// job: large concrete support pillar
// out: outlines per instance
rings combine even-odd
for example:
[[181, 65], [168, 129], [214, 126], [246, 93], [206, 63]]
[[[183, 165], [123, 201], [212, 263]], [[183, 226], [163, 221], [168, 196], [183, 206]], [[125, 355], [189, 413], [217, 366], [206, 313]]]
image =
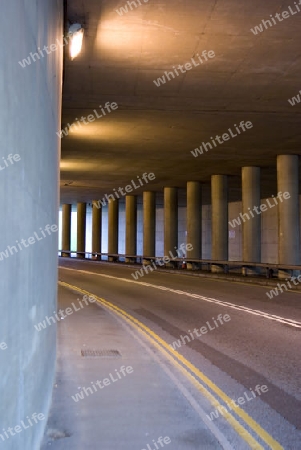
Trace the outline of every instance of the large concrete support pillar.
[[[197, 181], [188, 181], [187, 184], [187, 245], [191, 243], [192, 249], [187, 251], [186, 255], [187, 259], [201, 259], [202, 255], [202, 210], [201, 187], [201, 183]], [[190, 269], [198, 268], [200, 264], [194, 263], [187, 263], [187, 268]]]
[[95, 206], [96, 202], [92, 202], [92, 249], [93, 257], [98, 260], [102, 259], [100, 255], [96, 255], [96, 253], [101, 253], [101, 243], [102, 221], [102, 209]]
[[[1, 100], [0, 117], [0, 169], [0, 205], [1, 267], [0, 363], [1, 367], [0, 388], [1, 405], [0, 412], [0, 448], [7, 450], [40, 450], [51, 403], [56, 364], [56, 335], [57, 323], [49, 322], [45, 329], [38, 332], [34, 325], [38, 325], [46, 317], [54, 316], [57, 309], [59, 174], [61, 140], [57, 134], [61, 128], [63, 45], [56, 45], [56, 51], [39, 53], [37, 46], [49, 48], [58, 41], [63, 43], [64, 24], [63, 1], [44, 0], [38, 3], [33, 0], [1, 3], [0, 27], [2, 38], [0, 49], [0, 96]], [[32, 419], [24, 428], [18, 424], [26, 424], [35, 412], [41, 420]], [[29, 67], [22, 63], [23, 58], [27, 59]]]
[[[164, 256], [169, 256], [171, 251], [173, 256], [177, 256], [176, 250], [178, 243], [178, 193], [177, 188], [173, 187], [165, 187], [164, 190]], [[171, 262], [170, 266], [174, 266], [175, 264]]]
[[[278, 259], [278, 264], [295, 265], [300, 265], [300, 251], [299, 198], [299, 159], [297, 155], [279, 155], [277, 158], [277, 175], [278, 195], [277, 193], [279, 226]], [[292, 275], [292, 271], [279, 270], [278, 275], [280, 279]]]
[[[143, 192], [143, 256], [148, 257], [152, 257], [156, 256], [155, 253], [155, 249], [156, 217], [156, 196], [155, 192], [145, 191], [147, 192]], [[149, 260], [144, 260], [145, 264], [149, 263]]]
[[[261, 203], [260, 188], [260, 167], [242, 167], [242, 226], [243, 248], [243, 262], [252, 262], [256, 263], [261, 262], [261, 215], [254, 211], [255, 206], [259, 208]], [[245, 274], [258, 275], [258, 270], [251, 267], [245, 268]]]
[[[126, 248], [125, 253], [129, 255], [136, 255], [137, 249], [137, 201], [136, 196], [132, 196], [128, 195], [126, 198], [126, 205], [125, 203], [126, 211]], [[126, 258], [126, 262], [130, 262], [135, 261], [135, 258]]]
[[[228, 261], [228, 177], [225, 175], [212, 175], [211, 180], [211, 190], [212, 212], [212, 259], [215, 260]], [[213, 264], [211, 268], [212, 272], [223, 272], [224, 268], [217, 264]]]
[[[78, 203], [77, 206], [77, 252], [85, 252], [86, 232], [86, 203]], [[80, 258], [85, 258], [84, 254], [77, 253], [77, 257]]]
[[[108, 205], [108, 254], [118, 254], [118, 234], [119, 206], [119, 202], [116, 198], [116, 200], [109, 200]], [[108, 261], [112, 262], [117, 260], [117, 256], [110, 256]]]
[[[69, 251], [71, 250], [70, 246], [71, 238], [71, 204], [63, 204], [62, 209], [62, 250]], [[66, 253], [62, 252], [61, 256], [66, 257], [70, 257], [70, 253]]]

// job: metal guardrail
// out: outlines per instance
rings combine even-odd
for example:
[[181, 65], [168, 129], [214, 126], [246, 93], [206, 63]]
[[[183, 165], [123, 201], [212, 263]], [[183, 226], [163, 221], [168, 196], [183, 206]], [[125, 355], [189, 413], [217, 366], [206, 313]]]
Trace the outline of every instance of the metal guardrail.
[[[247, 276], [245, 269], [252, 268], [252, 269], [257, 268], [265, 269], [267, 278], [271, 278], [274, 270], [288, 270], [295, 271], [293, 270], [301, 271], [301, 265], [293, 265], [266, 263], [261, 263], [238, 261], [226, 261], [206, 259], [194, 259], [182, 257], [183, 258], [174, 258], [170, 259], [169, 257], [171, 263], [175, 262], [179, 263], [193, 263], [201, 265], [208, 265], [208, 269], [212, 266], [219, 266], [223, 269], [224, 273], [228, 273], [230, 268], [233, 270], [238, 269], [242, 269], [243, 275]], [[162, 261], [165, 265], [164, 256], [150, 256], [138, 255], [118, 254], [91, 252], [87, 252], [64, 250], [58, 250], [59, 256], [70, 255], [72, 254], [85, 256], [90, 255], [101, 260], [101, 256], [105, 256], [112, 259], [117, 262], [121, 258], [128, 259], [141, 264], [145, 261], [155, 261], [157, 260]]]

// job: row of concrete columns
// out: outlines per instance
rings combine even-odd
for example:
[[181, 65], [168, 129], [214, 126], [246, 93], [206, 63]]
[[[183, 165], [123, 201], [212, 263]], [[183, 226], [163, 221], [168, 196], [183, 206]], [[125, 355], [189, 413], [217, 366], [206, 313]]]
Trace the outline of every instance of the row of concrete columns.
[[[280, 155], [277, 159], [277, 172], [278, 192], [289, 192], [291, 198], [278, 204], [279, 212], [279, 264], [296, 265], [300, 264], [299, 209], [299, 174], [298, 155]], [[260, 167], [242, 167], [242, 215], [248, 215], [250, 219], [243, 221], [243, 262], [257, 263], [261, 261], [261, 214], [252, 213], [254, 206], [260, 206], [261, 202], [260, 187]], [[212, 254], [211, 259], [217, 261], [228, 261], [228, 175], [211, 175], [212, 224]], [[187, 186], [187, 242], [194, 248], [186, 254], [188, 259], [202, 259], [202, 218], [201, 185], [200, 181], [188, 181]], [[178, 246], [178, 202], [177, 187], [164, 187], [164, 254], [167, 255]], [[155, 192], [143, 192], [143, 256], [148, 257], [155, 256], [155, 233], [156, 201]], [[130, 195], [126, 197], [126, 210], [125, 251], [129, 258], [136, 255], [137, 213], [137, 201], [135, 196]], [[108, 254], [118, 254], [118, 199], [108, 202]], [[92, 210], [92, 253], [101, 253], [101, 210], [94, 206]], [[85, 252], [85, 231], [86, 207], [85, 203], [79, 203], [77, 210], [77, 252]], [[63, 205], [63, 221], [62, 244], [63, 250], [70, 250], [71, 205]], [[213, 271], [221, 271], [221, 266], [217, 263], [211, 267]]]

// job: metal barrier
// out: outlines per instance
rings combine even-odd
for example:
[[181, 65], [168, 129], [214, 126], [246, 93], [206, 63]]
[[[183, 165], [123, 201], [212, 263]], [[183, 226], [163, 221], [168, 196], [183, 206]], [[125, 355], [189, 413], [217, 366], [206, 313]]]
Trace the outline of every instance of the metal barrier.
[[[247, 269], [252, 269], [256, 268], [261, 269], [265, 269], [267, 278], [272, 278], [274, 270], [301, 271], [301, 265], [290, 265], [266, 263], [257, 263], [238, 261], [225, 261], [206, 259], [195, 259], [185, 258], [174, 258], [170, 259], [170, 263], [183, 263], [184, 260], [186, 264], [189, 263], [195, 264], [200, 266], [204, 265], [208, 265], [208, 270], [211, 270], [211, 266], [215, 265], [221, 267], [224, 273], [228, 274], [230, 269], [234, 270], [238, 269], [241, 270], [243, 275], [247, 276]], [[160, 261], [165, 265], [164, 256], [150, 256], [138, 255], [118, 254], [74, 251], [58, 250], [59, 256], [63, 257], [71, 254], [78, 255], [82, 255], [85, 260], [87, 255], [91, 255], [91, 258], [86, 258], [89, 259], [100, 260], [104, 256], [108, 258], [112, 258], [112, 262], [121, 262], [120, 257], [133, 263], [143, 264], [143, 261], [147, 261], [151, 262]]]

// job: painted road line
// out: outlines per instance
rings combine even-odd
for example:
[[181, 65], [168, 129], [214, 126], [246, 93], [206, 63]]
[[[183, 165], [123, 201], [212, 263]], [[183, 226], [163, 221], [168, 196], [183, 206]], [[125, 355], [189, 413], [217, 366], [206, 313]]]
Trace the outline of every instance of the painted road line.
[[[159, 344], [148, 337], [145, 332], [132, 323], [126, 318], [109, 309], [109, 308], [104, 307], [110, 315], [121, 324], [123, 325], [128, 332], [145, 350], [159, 365], [171, 380], [190, 404], [195, 411], [220, 444], [224, 450], [233, 450], [233, 447], [230, 443], [225, 434], [221, 432], [217, 425], [211, 420], [207, 416], [199, 401], [190, 392], [180, 379], [178, 374], [171, 370], [170, 363], [174, 366], [177, 364], [179, 365], [179, 371], [186, 370], [166, 352], [166, 358], [162, 359], [162, 351], [165, 352], [159, 345]], [[193, 376], [192, 380], [199, 384]], [[185, 379], [187, 382], [187, 377], [185, 373]]]
[[[194, 383], [198, 383], [198, 388], [210, 401], [215, 408], [221, 406], [209, 390], [199, 383], [196, 378], [200, 380], [217, 396], [226, 404], [232, 401], [228, 396], [204, 374], [178, 352], [170, 347], [167, 343], [149, 328], [137, 319], [112, 303], [106, 300], [76, 286], [63, 282], [59, 282], [60, 285], [81, 293], [94, 296], [100, 304], [113, 311], [133, 325], [147, 336], [149, 340], [154, 341], [162, 353], [169, 355], [169, 359], [173, 355], [172, 361], [182, 364], [182, 369], [191, 382], [191, 377], [194, 378]], [[283, 447], [252, 418], [243, 410], [239, 406], [232, 412], [241, 418], [245, 423], [251, 429], [273, 450], [283, 450]], [[237, 420], [228, 412], [222, 415], [246, 442], [254, 449], [263, 449], [263, 448]], [[187, 371], [188, 368], [194, 377]]]
[[161, 290], [170, 292], [174, 293], [178, 295], [184, 295], [189, 297], [198, 299], [204, 301], [217, 304], [221, 306], [226, 307], [244, 312], [250, 314], [258, 316], [262, 318], [274, 321], [296, 328], [301, 328], [301, 322], [275, 315], [264, 312], [256, 309], [252, 309], [241, 305], [237, 305], [229, 302], [207, 297], [197, 294], [192, 294], [188, 292], [177, 290], [163, 286], [140, 282], [124, 278], [116, 277], [110, 275], [102, 274], [84, 270], [79, 270], [71, 268], [60, 267], [60, 269], [74, 271], [81, 273], [112, 279], [129, 283], [132, 283]]

